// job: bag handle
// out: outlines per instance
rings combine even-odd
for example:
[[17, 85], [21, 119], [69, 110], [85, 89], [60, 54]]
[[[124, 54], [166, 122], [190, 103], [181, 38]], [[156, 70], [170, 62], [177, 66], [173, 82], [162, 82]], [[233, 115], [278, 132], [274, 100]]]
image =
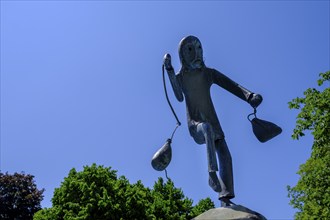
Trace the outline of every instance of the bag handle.
[[181, 123], [178, 118], [173, 108], [169, 99], [166, 86], [164, 70], [165, 68], [163, 63], [162, 68], [162, 73], [163, 85], [166, 98], [168, 104], [177, 122], [177, 125], [180, 126], [181, 124]]
[[256, 119], [257, 117], [256, 115], [257, 111], [257, 110], [258, 109], [254, 108], [254, 112], [248, 115], [247, 118], [251, 123], [252, 121], [250, 118], [253, 114]]
[[175, 133], [177, 129], [181, 124], [181, 123], [178, 118], [173, 108], [169, 99], [166, 86], [165, 73], [164, 68], [165, 70], [164, 63], [162, 66], [162, 73], [163, 85], [166, 98], [168, 104], [177, 122], [176, 126], [173, 132], [172, 133], [171, 137], [170, 139], [172, 140]]

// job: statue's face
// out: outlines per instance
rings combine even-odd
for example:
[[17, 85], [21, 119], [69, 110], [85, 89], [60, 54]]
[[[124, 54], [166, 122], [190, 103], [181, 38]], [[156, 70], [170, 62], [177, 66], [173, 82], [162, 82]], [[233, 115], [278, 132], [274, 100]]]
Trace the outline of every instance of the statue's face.
[[183, 65], [185, 65], [191, 69], [197, 69], [202, 67], [203, 65], [203, 52], [201, 42], [197, 39], [199, 38], [193, 37], [191, 36], [182, 41], [182, 43], [180, 46], [180, 50], [182, 62]]

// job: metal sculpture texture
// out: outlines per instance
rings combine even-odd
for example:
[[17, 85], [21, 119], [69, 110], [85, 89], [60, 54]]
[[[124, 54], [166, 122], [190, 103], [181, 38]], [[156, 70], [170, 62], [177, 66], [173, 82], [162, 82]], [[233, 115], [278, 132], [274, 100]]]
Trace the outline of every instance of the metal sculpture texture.
[[[202, 45], [199, 39], [194, 36], [188, 36], [181, 40], [179, 47], [179, 55], [182, 66], [179, 72], [175, 74], [171, 61], [171, 57], [168, 53], [164, 57], [164, 66], [168, 75], [175, 95], [178, 101], [182, 102], [185, 100], [186, 106], [189, 132], [197, 144], [206, 144], [209, 178], [209, 184], [212, 189], [219, 193], [219, 198], [222, 206], [229, 206], [234, 204], [229, 200], [235, 197], [233, 181], [232, 158], [225, 140], [225, 136], [217, 116], [210, 94], [210, 87], [215, 84], [230, 92], [251, 105], [255, 109], [259, 106], [262, 101], [262, 96], [252, 92], [235, 82], [217, 70], [207, 67], [204, 62]], [[219, 170], [219, 176], [216, 174]]]

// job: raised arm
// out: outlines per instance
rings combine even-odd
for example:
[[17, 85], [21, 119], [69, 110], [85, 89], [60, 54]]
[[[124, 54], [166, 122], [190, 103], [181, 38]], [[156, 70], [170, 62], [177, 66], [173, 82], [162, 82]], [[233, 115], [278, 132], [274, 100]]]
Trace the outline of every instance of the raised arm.
[[263, 99], [261, 95], [257, 94], [254, 93], [245, 88], [232, 80], [223, 74], [218, 71], [214, 69], [212, 69], [213, 82], [223, 88], [240, 98], [245, 101], [246, 101], [254, 108], [258, 107], [261, 103]]
[[170, 54], [165, 54], [164, 59], [164, 65], [169, 77], [174, 93], [178, 101], [182, 102], [183, 100], [182, 88], [181, 87], [179, 81], [178, 81], [171, 63], [171, 58]]

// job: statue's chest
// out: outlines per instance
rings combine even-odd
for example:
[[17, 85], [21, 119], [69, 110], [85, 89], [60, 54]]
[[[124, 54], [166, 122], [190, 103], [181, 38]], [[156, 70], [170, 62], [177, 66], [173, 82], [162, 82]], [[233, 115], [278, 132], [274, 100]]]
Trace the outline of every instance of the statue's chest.
[[186, 72], [183, 76], [182, 81], [183, 89], [185, 93], [208, 93], [211, 85], [211, 83], [207, 74], [203, 72], [197, 71], [193, 72]]

